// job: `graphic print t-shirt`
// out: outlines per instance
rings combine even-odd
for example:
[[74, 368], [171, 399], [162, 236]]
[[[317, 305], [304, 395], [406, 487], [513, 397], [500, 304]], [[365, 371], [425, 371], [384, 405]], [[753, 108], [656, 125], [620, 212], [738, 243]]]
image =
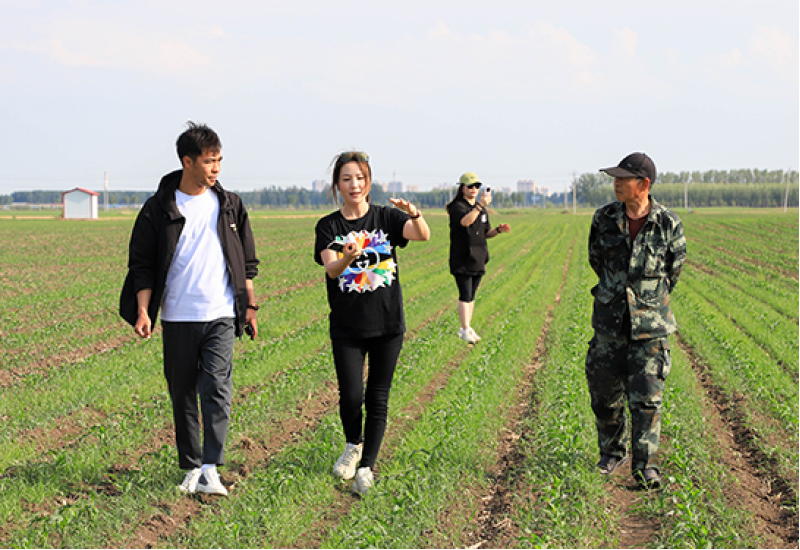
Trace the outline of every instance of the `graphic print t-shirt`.
[[409, 216], [396, 208], [371, 205], [364, 217], [354, 220], [348, 220], [338, 211], [329, 214], [317, 222], [314, 260], [322, 266], [321, 252], [328, 248], [334, 249], [341, 258], [343, 246], [350, 242], [358, 242], [364, 252], [335, 280], [325, 275], [330, 309], [330, 337], [368, 338], [405, 332], [402, 296], [396, 254], [396, 247], [405, 247], [409, 241], [403, 237], [403, 228]]

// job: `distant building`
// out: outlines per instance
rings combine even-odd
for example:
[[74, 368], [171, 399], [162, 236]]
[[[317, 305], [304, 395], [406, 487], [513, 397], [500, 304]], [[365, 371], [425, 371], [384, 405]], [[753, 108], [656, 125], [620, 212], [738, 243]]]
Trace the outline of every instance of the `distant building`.
[[63, 219], [94, 219], [98, 218], [98, 201], [99, 193], [81, 188], [76, 188], [62, 193], [63, 215]]
[[314, 180], [312, 183], [312, 190], [315, 191], [321, 191], [319, 192], [325, 191], [328, 184], [325, 180]]
[[388, 188], [388, 184], [385, 182], [372, 182], [373, 185], [376, 185], [380, 187], [383, 191], [383, 192], [387, 192]]
[[517, 192], [536, 192], [536, 185], [534, 180], [519, 180], [517, 183]]
[[551, 196], [551, 192], [549, 187], [540, 186], [539, 188], [538, 186], [538, 193], [547, 197]]
[[419, 192], [419, 186], [417, 185], [409, 185], [407, 188], [407, 192], [411, 192], [415, 193]]
[[388, 184], [388, 188], [387, 192], [392, 193], [401, 193], [404, 191], [404, 187], [402, 182], [400, 181], [390, 181]]

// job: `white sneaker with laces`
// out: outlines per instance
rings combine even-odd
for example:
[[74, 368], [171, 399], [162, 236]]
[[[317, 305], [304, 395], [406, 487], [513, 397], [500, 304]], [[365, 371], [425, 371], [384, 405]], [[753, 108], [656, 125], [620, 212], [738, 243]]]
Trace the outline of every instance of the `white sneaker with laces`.
[[217, 470], [209, 468], [200, 474], [197, 484], [197, 491], [202, 493], [226, 496], [228, 495], [228, 491], [220, 481]]
[[480, 341], [482, 338], [476, 333], [472, 327], [470, 327], [466, 330], [475, 341]]
[[356, 467], [361, 458], [363, 449], [363, 443], [356, 445], [349, 443], [347, 443], [342, 454], [336, 462], [333, 468], [333, 472], [336, 476], [346, 480], [351, 479], [356, 475]]
[[197, 492], [197, 487], [198, 481], [200, 477], [201, 472], [201, 468], [194, 468], [194, 469], [187, 471], [183, 482], [178, 487], [181, 492], [187, 493], [191, 494]]
[[374, 485], [374, 478], [371, 469], [368, 467], [362, 467], [358, 469], [351, 487], [351, 493], [361, 495], [363, 498]]
[[464, 337], [465, 329], [461, 328], [458, 329], [457, 335], [459, 339], [463, 339]]

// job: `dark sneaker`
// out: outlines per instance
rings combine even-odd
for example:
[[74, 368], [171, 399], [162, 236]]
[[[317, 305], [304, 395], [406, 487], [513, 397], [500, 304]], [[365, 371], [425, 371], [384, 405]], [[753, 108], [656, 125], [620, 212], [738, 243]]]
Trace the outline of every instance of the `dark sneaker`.
[[662, 484], [660, 475], [656, 468], [646, 468], [644, 469], [635, 471], [633, 475], [640, 489], [656, 489], [660, 488]]
[[597, 465], [600, 469], [600, 473], [604, 475], [609, 475], [613, 474], [617, 467], [626, 463], [628, 459], [627, 455], [623, 457], [617, 457], [609, 455], [602, 455], [600, 460]]

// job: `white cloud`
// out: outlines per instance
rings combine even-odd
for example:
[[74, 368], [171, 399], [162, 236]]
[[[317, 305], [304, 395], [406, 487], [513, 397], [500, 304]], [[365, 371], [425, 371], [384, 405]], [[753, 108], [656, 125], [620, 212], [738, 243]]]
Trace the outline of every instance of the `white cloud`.
[[637, 54], [638, 36], [636, 32], [626, 28], [614, 30], [614, 33], [616, 38], [618, 50], [624, 55], [628, 57], [633, 57]]
[[22, 40], [18, 38], [14, 45], [16, 48], [45, 56], [59, 64], [69, 68], [94, 67], [151, 73], [172, 73], [189, 71], [209, 63], [211, 58], [177, 35], [142, 32], [140, 29], [85, 19], [72, 19], [44, 23], [33, 29], [40, 38]]
[[721, 57], [722, 64], [727, 67], [732, 67], [739, 66], [743, 61], [743, 56], [741, 50], [738, 48], [734, 48], [728, 52]]
[[796, 40], [791, 36], [774, 27], [759, 26], [752, 37], [749, 44], [754, 63], [768, 65], [780, 76], [788, 80], [797, 81], [798, 75], [798, 45]]
[[598, 68], [598, 57], [591, 48], [576, 38], [565, 29], [542, 22], [530, 27], [528, 31], [512, 33], [503, 29], [492, 29], [479, 33], [456, 32], [440, 21], [422, 34], [396, 36], [384, 41], [360, 41], [325, 45], [300, 38], [285, 50], [289, 54], [279, 58], [267, 52], [259, 57], [262, 75], [267, 72], [280, 81], [291, 80], [306, 86], [309, 91], [336, 103], [409, 104], [423, 98], [450, 94], [453, 99], [471, 98], [494, 99], [534, 99], [544, 93], [563, 95], [579, 88], [598, 86], [603, 80]]

